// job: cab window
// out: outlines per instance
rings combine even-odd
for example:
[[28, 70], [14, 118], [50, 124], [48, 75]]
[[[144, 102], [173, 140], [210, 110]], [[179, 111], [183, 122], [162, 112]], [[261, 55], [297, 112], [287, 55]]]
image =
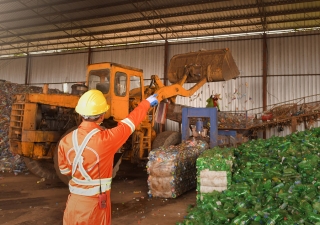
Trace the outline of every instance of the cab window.
[[141, 93], [142, 95], [141, 86], [141, 81], [139, 76], [130, 76], [130, 97], [139, 97], [141, 100]]
[[122, 96], [120, 97], [126, 96], [127, 92], [127, 75], [125, 73], [121, 72], [116, 72], [115, 79], [114, 88], [114, 92], [116, 96]]
[[110, 86], [110, 71], [109, 69], [106, 69], [102, 70], [94, 70], [90, 71], [89, 76], [88, 86], [89, 90], [94, 89], [100, 90], [103, 94], [107, 94], [109, 92]]

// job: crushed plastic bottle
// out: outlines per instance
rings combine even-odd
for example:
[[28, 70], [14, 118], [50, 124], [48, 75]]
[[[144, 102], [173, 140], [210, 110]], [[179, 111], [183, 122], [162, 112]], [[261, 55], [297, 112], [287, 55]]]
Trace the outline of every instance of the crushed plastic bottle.
[[45, 178], [41, 178], [38, 182], [37, 180], [37, 183], [41, 183], [45, 181]]

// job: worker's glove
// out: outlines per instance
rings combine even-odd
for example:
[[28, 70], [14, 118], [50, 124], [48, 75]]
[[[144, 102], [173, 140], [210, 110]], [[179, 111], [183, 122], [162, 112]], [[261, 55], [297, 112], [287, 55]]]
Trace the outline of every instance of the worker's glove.
[[157, 100], [156, 96], [159, 96], [156, 94], [154, 94], [150, 96], [145, 100], [149, 101], [151, 107], [153, 107], [157, 105], [158, 104], [158, 100]]

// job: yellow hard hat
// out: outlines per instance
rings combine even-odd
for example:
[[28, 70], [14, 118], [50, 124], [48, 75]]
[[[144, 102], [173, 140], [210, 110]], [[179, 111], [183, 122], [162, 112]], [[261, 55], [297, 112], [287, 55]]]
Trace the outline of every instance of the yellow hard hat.
[[81, 96], [75, 109], [77, 113], [81, 115], [90, 116], [98, 115], [103, 113], [107, 111], [110, 107], [107, 103], [105, 98], [101, 91], [97, 90], [89, 90]]

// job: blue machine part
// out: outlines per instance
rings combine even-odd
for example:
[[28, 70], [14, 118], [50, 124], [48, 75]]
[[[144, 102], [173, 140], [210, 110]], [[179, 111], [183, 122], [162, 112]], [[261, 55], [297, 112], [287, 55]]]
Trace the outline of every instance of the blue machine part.
[[228, 136], [232, 136], [232, 137], [236, 138], [237, 132], [233, 130], [218, 130], [218, 135]]
[[236, 139], [236, 131], [230, 130], [218, 130], [217, 108], [216, 107], [213, 107], [209, 108], [182, 108], [182, 140], [187, 140], [189, 137], [189, 118], [192, 117], [197, 118], [196, 125], [196, 131], [200, 133], [203, 129], [203, 123], [202, 118], [204, 117], [209, 118], [210, 124], [210, 141], [209, 145], [211, 149], [212, 148], [216, 146], [218, 146], [218, 135], [232, 136]]
[[197, 118], [196, 127], [196, 131], [198, 132], [202, 132], [203, 130], [203, 122], [201, 118]]
[[192, 117], [197, 118], [202, 117], [206, 117], [210, 119], [210, 141], [209, 145], [211, 149], [212, 148], [218, 145], [218, 133], [217, 112], [217, 108], [213, 107], [211, 108], [182, 108], [182, 140], [187, 140], [189, 137], [189, 118]]

